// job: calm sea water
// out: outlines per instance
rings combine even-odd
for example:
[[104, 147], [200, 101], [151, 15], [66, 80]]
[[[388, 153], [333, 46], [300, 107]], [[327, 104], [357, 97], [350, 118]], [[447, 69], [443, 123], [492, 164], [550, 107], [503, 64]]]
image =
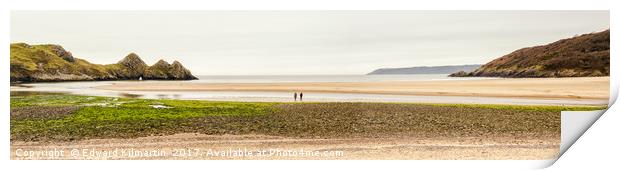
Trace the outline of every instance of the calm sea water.
[[[104, 90], [93, 88], [102, 85], [108, 85], [114, 83], [132, 83], [149, 82], [147, 81], [89, 81], [85, 82], [34, 83], [11, 87], [11, 95], [35, 95], [43, 92], [64, 93], [80, 95], [155, 99], [176, 99], [199, 100], [230, 101], [264, 101], [283, 102], [292, 101], [292, 94], [287, 92], [249, 92], [227, 91], [124, 91]], [[407, 102], [430, 103], [465, 103], [488, 104], [512, 104], [535, 105], [596, 105], [607, 104], [606, 100], [559, 99], [534, 99], [516, 98], [482, 97], [442, 96], [394, 95], [374, 94], [320, 93], [305, 93], [303, 101], [331, 102]], [[252, 83], [285, 82], [366, 82], [389, 81], [439, 81], [468, 80], [489, 79], [491, 78], [453, 78], [443, 74], [420, 74], [418, 75], [304, 75], [292, 76], [288, 75], [276, 76], [198, 76], [200, 80], [184, 81], [188, 83]]]
[[448, 74], [409, 74], [407, 75], [234, 75], [230, 76], [218, 75], [208, 75], [196, 76], [200, 79], [191, 81], [194, 82], [223, 83], [262, 83], [285, 82], [367, 82], [390, 81], [415, 81], [438, 80], [466, 80], [489, 79], [496, 79], [498, 78], [478, 77], [448, 77]]

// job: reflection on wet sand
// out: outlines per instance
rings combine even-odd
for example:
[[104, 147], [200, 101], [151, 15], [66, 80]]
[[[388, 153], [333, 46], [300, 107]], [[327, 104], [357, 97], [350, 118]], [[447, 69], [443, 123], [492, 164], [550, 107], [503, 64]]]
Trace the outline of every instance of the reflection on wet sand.
[[144, 95], [137, 94], [127, 93], [119, 93], [119, 96], [129, 98], [140, 98], [144, 96]]
[[35, 91], [11, 91], [10, 94], [12, 96], [24, 96], [41, 95], [56, 95], [63, 94], [67, 94], [69, 93], [55, 92]]

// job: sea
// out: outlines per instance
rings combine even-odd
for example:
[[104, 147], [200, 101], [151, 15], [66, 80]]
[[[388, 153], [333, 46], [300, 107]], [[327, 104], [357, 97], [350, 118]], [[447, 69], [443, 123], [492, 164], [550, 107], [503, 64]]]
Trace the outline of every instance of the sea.
[[435, 81], [448, 80], [468, 80], [491, 79], [496, 79], [498, 78], [482, 77], [449, 77], [448, 74], [403, 74], [401, 75], [208, 75], [196, 76], [200, 79], [191, 82], [222, 83], [271, 83], [294, 82], [369, 82], [392, 81], [427, 81], [431, 80]]

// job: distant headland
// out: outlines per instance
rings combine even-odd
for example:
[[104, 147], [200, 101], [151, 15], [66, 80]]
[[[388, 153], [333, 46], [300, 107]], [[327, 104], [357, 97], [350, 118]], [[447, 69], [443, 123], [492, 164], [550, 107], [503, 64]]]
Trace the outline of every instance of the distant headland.
[[465, 71], [467, 72], [472, 71], [480, 67], [482, 65], [478, 64], [472, 64], [470, 65], [461, 65], [439, 66], [423, 66], [417, 67], [395, 68], [383, 68], [375, 70], [367, 74], [368, 75], [392, 74], [448, 74], [460, 71]]

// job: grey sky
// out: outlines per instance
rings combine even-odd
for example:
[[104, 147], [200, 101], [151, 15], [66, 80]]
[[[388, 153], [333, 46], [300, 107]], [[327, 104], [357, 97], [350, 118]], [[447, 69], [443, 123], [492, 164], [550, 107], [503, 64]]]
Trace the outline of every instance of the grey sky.
[[33, 44], [60, 44], [76, 56], [100, 64], [114, 63], [133, 51], [150, 65], [162, 58], [168, 61], [179, 60], [196, 75], [280, 75], [293, 74], [364, 74], [377, 68], [469, 64], [484, 63], [522, 47], [541, 45], [579, 34], [601, 31], [609, 28], [609, 11], [603, 11], [130, 11], [12, 11], [11, 16], [11, 41]]

